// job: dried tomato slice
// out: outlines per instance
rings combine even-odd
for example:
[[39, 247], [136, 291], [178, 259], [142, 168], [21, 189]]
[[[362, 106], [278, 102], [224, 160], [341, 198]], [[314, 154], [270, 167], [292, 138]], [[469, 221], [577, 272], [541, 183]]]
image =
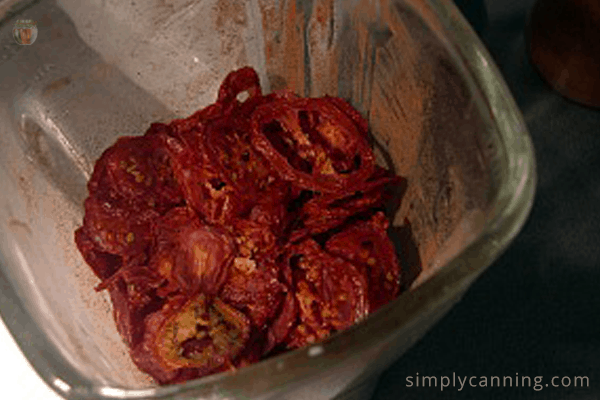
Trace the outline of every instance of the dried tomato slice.
[[284, 233], [285, 229], [290, 222], [289, 217], [286, 212], [286, 204], [289, 197], [289, 188], [281, 181], [279, 185], [271, 185], [271, 190], [261, 196], [250, 210], [246, 218], [240, 218], [235, 220], [232, 227], [231, 232], [235, 237], [240, 255], [245, 257], [260, 258], [268, 257], [274, 260], [279, 252], [278, 248], [283, 240], [285, 240]]
[[207, 222], [217, 225], [226, 225], [242, 210], [242, 202], [240, 197], [236, 195], [233, 187], [223, 184], [227, 179], [219, 168], [211, 162], [206, 145], [202, 142], [202, 131], [194, 131], [182, 138], [172, 137], [163, 137], [164, 143], [173, 161], [172, 165], [175, 178], [182, 190], [186, 203], [200, 214]]
[[288, 289], [282, 304], [281, 309], [271, 324], [267, 333], [268, 343], [264, 353], [268, 353], [278, 345], [285, 342], [288, 336], [296, 324], [298, 316], [298, 304], [294, 293]]
[[288, 180], [301, 188], [328, 193], [350, 190], [360, 185], [372, 174], [374, 166], [374, 157], [368, 142], [366, 132], [361, 132], [362, 126], [354, 123], [353, 119], [326, 98], [318, 99], [298, 99], [287, 101], [282, 100], [261, 105], [257, 107], [252, 116], [252, 143], [272, 164], [282, 178]]
[[247, 133], [243, 131], [243, 124], [238, 121], [238, 126], [225, 119], [215, 119], [180, 139], [172, 137], [165, 139], [165, 146], [169, 149], [173, 162], [174, 175], [181, 186], [187, 203], [191, 206], [210, 223], [229, 227], [236, 220], [246, 215], [253, 206], [269, 192], [276, 189], [277, 179], [261, 154], [254, 150], [248, 142]]
[[115, 144], [105, 151], [95, 165], [93, 173], [88, 185], [90, 196], [114, 203], [119, 203], [120, 207], [138, 210], [148, 208], [154, 209], [161, 213], [182, 201], [182, 194], [173, 176], [169, 155], [157, 140], [147, 137], [120, 137]]
[[367, 316], [369, 307], [368, 302], [368, 287], [364, 275], [358, 270], [354, 264], [327, 253], [313, 239], [308, 239], [291, 248], [289, 261], [291, 265], [295, 287], [295, 294], [299, 307], [299, 315], [300, 325], [308, 328], [314, 336], [311, 339], [310, 334], [304, 337], [304, 342], [293, 340], [287, 344], [292, 347], [297, 347], [325, 337], [335, 331], [345, 329]]
[[[220, 229], [203, 224], [187, 206], [173, 209], [163, 217], [157, 220], [156, 227], [156, 247], [150, 263], [153, 269], [170, 282], [169, 289], [181, 288], [185, 293], [192, 293], [201, 290], [207, 294], [214, 295], [218, 293], [227, 278], [231, 262], [235, 253], [235, 246], [232, 240], [225, 232]], [[165, 290], [160, 291], [166, 294]]]
[[75, 231], [75, 242], [78, 249], [82, 255], [85, 261], [92, 269], [96, 276], [102, 279], [107, 278], [116, 272], [122, 265], [122, 257], [116, 255], [101, 251], [97, 247], [90, 237], [86, 233], [84, 228], [81, 227]]
[[325, 96], [324, 98], [328, 101], [334, 105], [350, 118], [355, 123], [357, 127], [359, 132], [363, 134], [367, 137], [369, 129], [368, 123], [364, 117], [353, 107], [345, 100], [337, 97]]
[[140, 369], [149, 373], [163, 384], [177, 381], [179, 373], [183, 373], [190, 377], [196, 377], [224, 370], [233, 365], [236, 358], [242, 353], [250, 338], [251, 328], [250, 320], [241, 312], [217, 298], [210, 298], [201, 293], [189, 299], [182, 297], [175, 297], [160, 310], [148, 316], [145, 320], [145, 329], [142, 341], [131, 350], [133, 360]]
[[254, 326], [260, 330], [264, 330], [268, 321], [272, 319], [283, 299], [285, 287], [277, 279], [278, 274], [277, 267], [268, 261], [257, 262], [249, 258], [237, 257], [233, 262], [229, 279], [225, 284], [220, 296], [224, 301], [242, 311], [250, 318]]
[[124, 268], [103, 283], [108, 289], [113, 305], [113, 315], [116, 322], [118, 331], [125, 341], [130, 347], [136, 345], [141, 341], [144, 330], [144, 319], [148, 314], [156, 311], [161, 308], [163, 304], [163, 300], [156, 296], [155, 291], [156, 287], [160, 285], [160, 281], [149, 269], [142, 267], [137, 267], [133, 268]]
[[215, 120], [208, 124], [203, 132], [203, 139], [211, 162], [220, 173], [219, 191], [226, 187], [231, 188], [232, 196], [236, 196], [242, 204], [242, 209], [237, 212], [237, 216], [242, 215], [268, 191], [276, 179], [276, 175], [264, 157], [252, 147], [249, 141], [249, 124], [244, 115], [237, 115], [232, 118], [223, 118]]
[[376, 167], [374, 174], [360, 187], [353, 192], [349, 191], [345, 195], [333, 194], [321, 194], [315, 195], [302, 206], [299, 217], [302, 228], [292, 235], [292, 241], [297, 241], [309, 234], [316, 234], [325, 232], [340, 225], [347, 219], [352, 216], [372, 210], [384, 207], [387, 201], [391, 199], [394, 191], [404, 183], [404, 179], [397, 176], [387, 170], [380, 167]]
[[152, 240], [152, 223], [159, 215], [154, 209], [148, 209], [137, 211], [106, 202], [94, 197], [89, 197], [85, 202], [85, 213], [83, 227], [85, 233], [94, 243], [99, 251], [123, 257], [123, 265], [128, 264], [134, 260], [143, 261], [147, 255], [146, 251]]
[[380, 212], [374, 215], [370, 220], [359, 222], [343, 231], [334, 235], [326, 242], [325, 247], [327, 251], [361, 266], [367, 275], [369, 283], [369, 296], [370, 312], [374, 311], [397, 297], [400, 287], [400, 265], [393, 245], [387, 234], [389, 223], [384, 214]]
[[237, 98], [238, 94], [244, 92], [248, 93], [248, 101], [262, 96], [262, 91], [261, 89], [258, 75], [254, 69], [249, 67], [244, 67], [228, 74], [222, 83], [219, 90], [217, 103], [238, 106], [242, 103]]

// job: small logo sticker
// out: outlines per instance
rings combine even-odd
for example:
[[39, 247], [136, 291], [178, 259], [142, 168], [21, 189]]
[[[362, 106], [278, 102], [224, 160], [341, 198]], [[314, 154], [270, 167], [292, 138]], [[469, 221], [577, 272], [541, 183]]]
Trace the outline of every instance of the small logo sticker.
[[13, 28], [13, 36], [16, 42], [21, 45], [30, 45], [34, 43], [37, 38], [38, 31], [37, 26], [37, 22], [33, 20], [25, 19], [17, 20]]

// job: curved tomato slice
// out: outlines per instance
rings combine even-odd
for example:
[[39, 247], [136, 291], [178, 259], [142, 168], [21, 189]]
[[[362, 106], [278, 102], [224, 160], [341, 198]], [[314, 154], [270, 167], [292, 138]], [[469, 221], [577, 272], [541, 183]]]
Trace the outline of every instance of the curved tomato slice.
[[314, 196], [302, 206], [300, 213], [303, 228], [294, 233], [292, 240], [296, 241], [308, 234], [316, 234], [325, 232], [340, 225], [350, 217], [376, 209], [382, 209], [392, 197], [392, 193], [404, 183], [404, 179], [394, 175], [389, 171], [377, 166], [375, 172], [363, 185], [344, 195], [334, 194], [320, 194]]
[[174, 174], [182, 189], [186, 202], [210, 223], [223, 226], [231, 226], [234, 220], [244, 217], [256, 203], [272, 190], [276, 190], [278, 180], [260, 153], [253, 149], [247, 141], [246, 134], [240, 126], [236, 127], [224, 119], [216, 119], [201, 128], [198, 128], [181, 138], [169, 137], [165, 139], [165, 145], [172, 157]]
[[334, 235], [326, 242], [325, 247], [327, 251], [361, 266], [367, 275], [369, 283], [369, 297], [370, 311], [374, 311], [397, 297], [400, 289], [400, 277], [401, 271], [394, 247], [387, 234], [389, 223], [384, 214], [380, 212], [372, 217], [369, 221], [359, 222], [343, 231]]
[[177, 381], [180, 374], [185, 374], [187, 379], [221, 371], [231, 367], [247, 345], [251, 331], [250, 321], [244, 314], [217, 298], [212, 299], [201, 293], [191, 298], [175, 297], [160, 310], [148, 316], [145, 321], [145, 329], [142, 341], [131, 350], [133, 360], [140, 369], [149, 373], [162, 383], [171, 383]]
[[242, 200], [236, 194], [232, 186], [224, 185], [225, 174], [213, 163], [208, 155], [208, 150], [202, 139], [202, 131], [194, 131], [182, 138], [170, 137], [163, 137], [164, 143], [172, 159], [172, 164], [175, 178], [182, 190], [186, 203], [195, 210], [209, 223], [219, 225], [226, 225], [242, 210]]
[[358, 125], [338, 107], [326, 98], [318, 99], [298, 99], [287, 101], [277, 101], [258, 106], [252, 116], [252, 143], [273, 165], [281, 177], [304, 189], [330, 193], [349, 190], [361, 185], [372, 173], [374, 168], [374, 157], [367, 139], [367, 132], [361, 132], [362, 126]]
[[122, 265], [122, 257], [99, 250], [96, 245], [86, 233], [84, 228], [81, 227], [75, 231], [75, 242], [78, 249], [82, 255], [86, 263], [90, 266], [97, 277], [101, 279], [106, 279], [115, 273]]
[[244, 115], [236, 115], [234, 119], [226, 118], [215, 120], [208, 124], [203, 132], [203, 139], [211, 162], [220, 173], [219, 181], [216, 183], [220, 190], [230, 187], [232, 195], [237, 197], [243, 205], [242, 209], [238, 211], [238, 216], [243, 214], [273, 187], [278, 179], [265, 158], [253, 148], [249, 141], [249, 123]]
[[261, 89], [258, 75], [254, 69], [250, 67], [244, 67], [228, 74], [222, 83], [219, 89], [217, 103], [221, 104], [238, 106], [242, 103], [237, 98], [238, 95], [243, 92], [247, 92], [248, 97], [246, 101], [251, 100], [254, 98], [262, 97], [262, 91]]
[[296, 324], [298, 316], [298, 304], [294, 293], [288, 289], [282, 304], [281, 309], [271, 324], [267, 333], [268, 343], [264, 353], [268, 353], [278, 345], [285, 342], [289, 335], [292, 331]]
[[246, 218], [240, 218], [235, 220], [232, 225], [231, 233], [235, 238], [238, 248], [239, 254], [244, 257], [250, 257], [258, 259], [266, 258], [275, 259], [280, 252], [280, 248], [284, 237], [284, 231], [290, 222], [289, 216], [286, 212], [286, 205], [289, 194], [288, 188], [283, 186], [272, 185], [272, 189], [262, 195], [255, 205], [251, 208]]

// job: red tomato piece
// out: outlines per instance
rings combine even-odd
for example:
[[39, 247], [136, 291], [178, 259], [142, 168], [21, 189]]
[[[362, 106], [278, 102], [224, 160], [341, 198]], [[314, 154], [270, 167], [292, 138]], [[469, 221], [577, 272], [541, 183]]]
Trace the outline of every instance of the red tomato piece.
[[268, 331], [268, 344], [265, 353], [267, 353], [280, 344], [285, 342], [292, 330], [296, 325], [298, 317], [298, 304], [294, 293], [288, 289], [282, 304], [281, 310], [271, 324]]
[[273, 318], [283, 299], [285, 287], [279, 281], [277, 267], [268, 261], [257, 262], [250, 258], [238, 257], [234, 259], [229, 278], [222, 290], [220, 297], [229, 304], [244, 312], [251, 319], [253, 326], [260, 330], [264, 330], [268, 322]]
[[217, 103], [224, 104], [232, 104], [236, 106], [239, 106], [241, 102], [236, 98], [241, 92], [248, 92], [248, 100], [262, 96], [262, 91], [261, 89], [258, 75], [255, 70], [249, 67], [244, 67], [228, 74], [222, 83], [219, 90]]
[[361, 185], [373, 172], [374, 165], [374, 157], [364, 132], [359, 132], [357, 126], [350, 117], [325, 98], [319, 99], [299, 99], [288, 101], [282, 100], [261, 105], [254, 111], [252, 118], [252, 143], [274, 166], [281, 177], [302, 188], [321, 192], [332, 193], [349, 190]]
[[149, 315], [145, 320], [145, 328], [142, 341], [131, 350], [133, 360], [141, 370], [149, 373], [162, 384], [177, 382], [183, 377], [189, 379], [225, 370], [233, 366], [236, 359], [244, 350], [250, 338], [251, 328], [250, 320], [241, 312], [217, 298], [210, 298], [201, 293], [188, 299], [184, 297], [174, 297], [158, 311]]
[[303, 205], [299, 213], [300, 228], [293, 233], [291, 241], [295, 242], [307, 236], [322, 233], [342, 225], [348, 218], [377, 209], [382, 209], [391, 198], [394, 191], [400, 188], [405, 180], [380, 167], [377, 167], [374, 174], [359, 188], [353, 192], [349, 192], [344, 195], [334, 194], [321, 194], [315, 195]]
[[147, 209], [136, 212], [127, 208], [122, 208], [118, 205], [90, 196], [85, 202], [85, 212], [83, 228], [86, 235], [92, 240], [99, 251], [123, 257], [123, 265], [127, 265], [133, 262], [143, 262], [147, 255], [147, 249], [152, 240], [152, 223], [159, 215], [154, 209]]
[[334, 235], [326, 242], [325, 247], [328, 252], [361, 266], [366, 274], [369, 282], [369, 303], [371, 312], [393, 300], [398, 296], [400, 287], [400, 276], [401, 272], [398, 259], [393, 244], [386, 233], [389, 223], [384, 214], [380, 212], [367, 221], [359, 222], [343, 231]]
[[181, 139], [173, 137], [165, 138], [165, 145], [171, 155], [174, 175], [182, 190], [186, 203], [200, 214], [207, 222], [217, 225], [225, 225], [230, 223], [236, 215], [243, 211], [243, 201], [236, 193], [233, 187], [225, 184], [228, 180], [223, 172], [213, 163], [208, 155], [208, 150], [202, 140], [202, 132], [194, 132]]
[[[367, 316], [369, 308], [368, 301], [368, 287], [364, 275], [358, 270], [354, 264], [327, 253], [315, 242], [310, 238], [291, 248], [289, 261], [291, 265], [295, 287], [295, 294], [299, 307], [299, 313], [300, 325], [310, 328], [304, 344], [321, 339], [335, 331], [345, 329]], [[292, 341], [289, 345], [296, 348], [300, 342]], [[315, 335], [312, 339], [310, 333]]]
[[249, 123], [243, 115], [235, 115], [234, 119], [223, 118], [210, 122], [203, 133], [208, 156], [215, 167], [220, 173], [220, 180], [217, 184], [223, 187], [227, 186], [232, 189], [232, 196], [236, 196], [242, 203], [242, 209], [238, 211], [237, 216], [243, 215], [251, 206], [257, 202], [274, 183], [276, 176], [263, 156], [252, 147], [249, 141]]
[[187, 293], [193, 293], [199, 290], [207, 294], [214, 295], [218, 293], [227, 278], [229, 268], [235, 253], [235, 245], [228, 235], [220, 229], [203, 224], [189, 208], [175, 208], [157, 221], [156, 226], [156, 249], [150, 261], [152, 268], [165, 278]]
[[125, 268], [120, 270], [110, 278], [102, 283], [100, 289], [107, 286], [113, 305], [113, 314], [119, 332], [129, 346], [135, 346], [141, 341], [144, 330], [144, 319], [148, 314], [156, 311], [161, 308], [163, 301], [155, 295], [155, 290], [160, 284], [160, 279], [148, 269], [143, 267], [136, 267], [134, 268]]
[[91, 196], [114, 203], [119, 203], [119, 207], [140, 210], [149, 208], [161, 213], [182, 202], [182, 194], [174, 178], [169, 155], [159, 142], [151, 137], [120, 137], [115, 144], [105, 151], [95, 165], [94, 171], [88, 185], [88, 189]]
[[277, 256], [280, 251], [281, 244], [284, 239], [284, 231], [290, 223], [289, 217], [286, 211], [286, 205], [289, 191], [286, 184], [281, 183], [281, 185], [271, 185], [271, 190], [261, 196], [245, 218], [236, 219], [233, 223], [231, 232], [235, 237], [240, 255], [246, 257], [251, 257], [259, 259], [265, 257], [273, 259]]
[[82, 255], [85, 261], [92, 269], [96, 276], [102, 279], [106, 279], [115, 273], [122, 265], [122, 257], [116, 255], [101, 251], [97, 247], [90, 237], [85, 233], [85, 229], [82, 227], [75, 231], [75, 242], [78, 249]]

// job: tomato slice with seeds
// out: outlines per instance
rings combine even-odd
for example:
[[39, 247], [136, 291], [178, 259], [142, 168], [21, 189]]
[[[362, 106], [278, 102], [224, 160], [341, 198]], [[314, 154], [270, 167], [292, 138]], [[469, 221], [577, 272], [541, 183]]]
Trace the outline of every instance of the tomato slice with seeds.
[[275, 181], [276, 175], [264, 157], [252, 147], [249, 141], [249, 123], [243, 115], [236, 115], [235, 119], [223, 118], [210, 122], [203, 133], [203, 139], [206, 144], [207, 153], [212, 163], [221, 173], [219, 184], [231, 188], [233, 195], [238, 197], [243, 205], [243, 209], [237, 212], [241, 216], [267, 192]]
[[139, 210], [150, 208], [162, 213], [182, 201], [182, 194], [174, 178], [170, 159], [168, 154], [157, 141], [147, 137], [120, 137], [116, 143], [104, 152], [96, 164], [91, 178], [88, 184], [88, 189], [91, 196], [114, 203], [118, 203], [123, 208], [128, 208]]
[[[346, 329], [367, 316], [369, 307], [368, 302], [368, 286], [364, 276], [353, 263], [327, 253], [313, 239], [308, 239], [291, 248], [289, 261], [292, 271], [295, 289], [295, 296], [299, 306], [299, 316], [300, 324], [308, 327], [315, 337], [306, 336], [306, 343], [322, 339], [334, 331]], [[299, 345], [294, 341], [293, 348]]]
[[401, 269], [394, 247], [387, 234], [389, 223], [384, 214], [380, 212], [374, 215], [370, 220], [360, 222], [334, 235], [326, 242], [325, 247], [328, 252], [362, 266], [369, 283], [369, 296], [370, 312], [374, 311], [397, 297], [399, 293]]
[[294, 233], [291, 240], [297, 241], [309, 234], [317, 234], [325, 232], [340, 225], [349, 218], [356, 215], [374, 210], [383, 208], [388, 201], [393, 197], [394, 192], [400, 190], [405, 180], [387, 170], [377, 166], [374, 174], [360, 187], [353, 191], [348, 191], [346, 195], [326, 194], [315, 195], [302, 206], [300, 219], [302, 228]]
[[225, 284], [221, 293], [221, 298], [229, 304], [243, 311], [251, 319], [253, 326], [260, 330], [264, 330], [267, 323], [273, 318], [283, 299], [285, 287], [279, 281], [277, 267], [268, 261], [257, 262], [249, 258], [237, 257], [233, 262], [229, 279]]
[[151, 314], [145, 320], [145, 331], [141, 343], [132, 349], [133, 360], [141, 370], [149, 372], [164, 384], [174, 382], [181, 370], [193, 370], [199, 376], [227, 369], [243, 351], [250, 337], [251, 329], [250, 321], [244, 314], [217, 298], [210, 298], [201, 293], [188, 299], [176, 296], [159, 311]]
[[147, 255], [146, 251], [152, 240], [152, 223], [159, 215], [155, 210], [151, 209], [136, 211], [113, 204], [90, 196], [85, 202], [85, 214], [83, 224], [83, 228], [86, 234], [94, 243], [99, 251], [116, 255], [122, 256], [124, 265], [128, 264], [133, 260], [144, 260]]
[[275, 259], [280, 251], [278, 249], [285, 238], [284, 231], [289, 224], [289, 216], [286, 212], [286, 206], [289, 196], [289, 191], [286, 183], [280, 182], [280, 185], [270, 185], [271, 189], [257, 200], [256, 204], [251, 208], [246, 218], [240, 218], [235, 220], [232, 227], [231, 232], [235, 237], [239, 252], [243, 257], [263, 258], [265, 257]]
[[360, 127], [348, 116], [326, 98], [319, 99], [298, 99], [290, 101], [278, 101], [258, 106], [252, 116], [252, 143], [274, 166], [281, 177], [304, 189], [330, 193], [348, 190], [360, 185], [372, 174], [374, 166], [374, 157], [364, 132], [359, 131]]

